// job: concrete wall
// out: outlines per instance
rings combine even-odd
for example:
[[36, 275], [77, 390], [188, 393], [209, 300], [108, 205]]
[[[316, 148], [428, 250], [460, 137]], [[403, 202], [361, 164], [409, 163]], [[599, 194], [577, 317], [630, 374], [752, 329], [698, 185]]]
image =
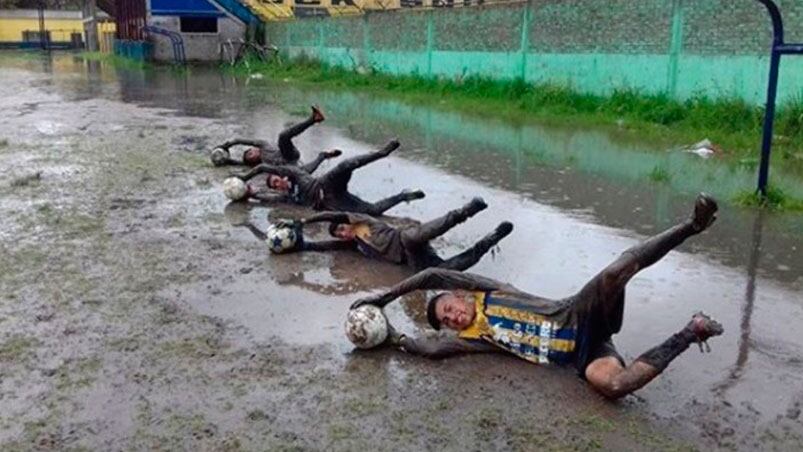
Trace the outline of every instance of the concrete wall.
[[[665, 92], [682, 100], [701, 93], [714, 97], [738, 97], [752, 103], [761, 103], [765, 96], [771, 28], [769, 18], [763, 6], [752, 0], [532, 0], [528, 3], [447, 9], [381, 12], [346, 18], [309, 19], [267, 24], [267, 40], [293, 56], [306, 55], [335, 65], [372, 67], [388, 73], [455, 77], [477, 75], [503, 79], [523, 78], [530, 82], [554, 82], [567, 84], [583, 92], [608, 93], [617, 88], [634, 88], [651, 93]], [[779, 94], [780, 101], [803, 95], [803, 56], [788, 56], [782, 61]], [[785, 19], [787, 42], [803, 42], [803, 0], [779, 0]]]
[[[218, 18], [218, 33], [180, 33], [184, 41], [185, 52], [187, 60], [216, 61], [220, 58], [220, 44], [230, 39], [237, 41], [245, 36], [246, 26], [236, 19], [227, 16]], [[154, 45], [153, 56], [158, 61], [173, 61], [173, 50], [170, 40], [165, 36], [155, 35], [150, 38]], [[149, 25], [157, 26], [171, 31], [180, 32], [180, 20], [178, 16], [151, 16], [148, 20]]]

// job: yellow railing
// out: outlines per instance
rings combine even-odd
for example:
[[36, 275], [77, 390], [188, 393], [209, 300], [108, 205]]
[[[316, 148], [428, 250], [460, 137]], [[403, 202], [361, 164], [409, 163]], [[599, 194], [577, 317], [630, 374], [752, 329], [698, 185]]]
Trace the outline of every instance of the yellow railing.
[[262, 19], [267, 21], [288, 19], [293, 17], [293, 12], [291, 7], [284, 4], [280, 4], [269, 0], [243, 0], [243, 3], [257, 15]]
[[[242, 0], [244, 4], [262, 19], [268, 21], [286, 20], [295, 18], [298, 11], [298, 16], [308, 17], [317, 15], [332, 16], [347, 16], [363, 14], [368, 11], [437, 9], [447, 9], [499, 4], [520, 3], [527, 0], [483, 0], [479, 2], [475, 0], [420, 0], [417, 5], [411, 0], [405, 0], [404, 7], [401, 0], [351, 0], [351, 4], [347, 4], [342, 0], [307, 0], [302, 3], [292, 0], [279, 0], [279, 2], [268, 0]], [[322, 14], [314, 14], [318, 11]]]

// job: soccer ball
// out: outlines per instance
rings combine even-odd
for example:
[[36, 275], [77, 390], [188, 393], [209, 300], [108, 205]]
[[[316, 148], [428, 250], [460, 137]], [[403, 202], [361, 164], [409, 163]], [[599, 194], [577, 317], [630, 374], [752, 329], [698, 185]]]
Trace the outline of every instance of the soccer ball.
[[288, 227], [282, 227], [272, 224], [267, 228], [266, 238], [266, 242], [271, 252], [275, 254], [280, 254], [292, 249], [296, 244], [298, 240], [298, 237], [295, 229]]
[[238, 178], [234, 177], [231, 177], [224, 180], [223, 186], [223, 190], [226, 197], [233, 201], [237, 201], [241, 200], [245, 198], [247, 194], [247, 186], [245, 182]]
[[382, 311], [379, 307], [371, 305], [365, 305], [349, 311], [347, 317], [345, 324], [345, 330], [347, 338], [357, 347], [363, 349], [369, 349], [377, 346], [383, 343], [386, 339], [388, 335], [388, 322]]
[[211, 154], [211, 159], [212, 163], [216, 166], [220, 166], [224, 164], [230, 156], [230, 153], [226, 150], [222, 148], [218, 147], [213, 150]]

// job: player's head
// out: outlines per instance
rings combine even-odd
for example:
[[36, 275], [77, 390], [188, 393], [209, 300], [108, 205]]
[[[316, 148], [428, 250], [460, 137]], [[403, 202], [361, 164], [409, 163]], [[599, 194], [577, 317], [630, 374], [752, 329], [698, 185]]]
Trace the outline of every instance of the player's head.
[[350, 241], [355, 239], [356, 233], [354, 225], [347, 223], [331, 223], [329, 226], [329, 231], [330, 235], [339, 239], [344, 240]]
[[266, 181], [268, 187], [274, 190], [285, 192], [289, 191], [291, 187], [291, 183], [288, 177], [284, 177], [274, 174], [269, 174]]
[[471, 325], [476, 315], [476, 307], [474, 302], [465, 291], [449, 291], [439, 293], [430, 299], [427, 305], [427, 317], [428, 321], [433, 328], [437, 330], [444, 326], [450, 329], [459, 331], [464, 329]]
[[253, 147], [245, 151], [243, 155], [243, 161], [246, 165], [250, 166], [254, 166], [258, 165], [262, 163], [261, 154], [261, 149]]

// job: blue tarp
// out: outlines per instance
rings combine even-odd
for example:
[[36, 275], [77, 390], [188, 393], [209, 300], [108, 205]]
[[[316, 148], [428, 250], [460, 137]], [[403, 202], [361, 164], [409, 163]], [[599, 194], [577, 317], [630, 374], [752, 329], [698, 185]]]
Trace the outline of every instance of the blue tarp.
[[151, 6], [151, 14], [156, 15], [187, 16], [190, 17], [221, 17], [225, 14], [207, 0], [150, 0]]

